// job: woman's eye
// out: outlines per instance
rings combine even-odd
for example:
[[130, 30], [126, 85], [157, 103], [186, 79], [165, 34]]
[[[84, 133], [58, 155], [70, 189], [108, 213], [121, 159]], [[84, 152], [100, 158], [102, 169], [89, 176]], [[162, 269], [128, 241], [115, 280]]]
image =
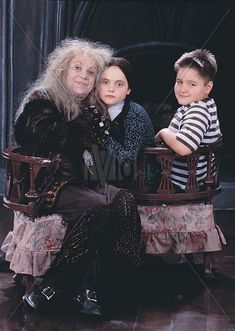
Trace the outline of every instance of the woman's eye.
[[90, 76], [94, 76], [95, 75], [95, 71], [91, 70], [89, 70], [88, 73]]

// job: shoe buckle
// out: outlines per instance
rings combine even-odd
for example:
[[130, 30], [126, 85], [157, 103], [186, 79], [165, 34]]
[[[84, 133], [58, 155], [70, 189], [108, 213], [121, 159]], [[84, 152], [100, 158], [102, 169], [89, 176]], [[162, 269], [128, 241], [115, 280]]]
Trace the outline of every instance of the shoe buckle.
[[78, 302], [79, 303], [81, 303], [81, 295], [80, 294], [78, 295], [75, 297], [74, 296], [74, 300]]
[[47, 299], [48, 300], [50, 300], [56, 293], [52, 288], [48, 286], [49, 287], [44, 288], [41, 292]]
[[[86, 290], [87, 299], [90, 301], [96, 302], [97, 304], [97, 300], [95, 292], [87, 289]], [[93, 293], [93, 298], [92, 296]]]

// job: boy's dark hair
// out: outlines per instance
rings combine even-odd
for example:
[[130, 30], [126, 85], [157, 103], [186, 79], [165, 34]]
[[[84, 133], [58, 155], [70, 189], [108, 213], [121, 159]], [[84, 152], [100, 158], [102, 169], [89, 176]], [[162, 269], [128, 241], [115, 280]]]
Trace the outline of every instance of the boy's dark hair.
[[124, 74], [128, 82], [128, 85], [130, 89], [132, 88], [133, 84], [133, 70], [132, 66], [128, 60], [124, 58], [118, 57], [112, 57], [108, 64], [107, 64], [106, 68], [110, 67], [111, 66], [117, 66]]
[[200, 75], [209, 81], [214, 81], [217, 71], [217, 65], [215, 57], [211, 52], [205, 49], [196, 49], [196, 50], [189, 52], [185, 53], [176, 61], [174, 65], [174, 69], [177, 73], [180, 68], [185, 67], [189, 67], [193, 69], [196, 69], [200, 74]]

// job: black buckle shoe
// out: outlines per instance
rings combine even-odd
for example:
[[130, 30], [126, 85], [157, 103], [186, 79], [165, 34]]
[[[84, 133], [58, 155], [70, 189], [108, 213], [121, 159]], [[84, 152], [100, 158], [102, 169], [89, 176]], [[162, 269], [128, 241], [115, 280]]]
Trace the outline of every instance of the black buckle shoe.
[[52, 298], [56, 293], [56, 291], [51, 287], [49, 286], [45, 288], [41, 291], [42, 295], [44, 295], [47, 299], [48, 300], [52, 299]]
[[79, 304], [79, 311], [84, 314], [90, 315], [101, 316], [102, 314], [100, 304], [99, 306], [95, 291], [93, 290], [86, 289], [83, 291], [74, 298], [74, 301]]
[[25, 294], [23, 297], [23, 301], [31, 307], [32, 309], [37, 310], [43, 310], [47, 308], [49, 303], [51, 304], [51, 300], [53, 301], [55, 301], [51, 299], [56, 295], [56, 291], [52, 287], [48, 286], [41, 290], [33, 291], [33, 292], [29, 294]]

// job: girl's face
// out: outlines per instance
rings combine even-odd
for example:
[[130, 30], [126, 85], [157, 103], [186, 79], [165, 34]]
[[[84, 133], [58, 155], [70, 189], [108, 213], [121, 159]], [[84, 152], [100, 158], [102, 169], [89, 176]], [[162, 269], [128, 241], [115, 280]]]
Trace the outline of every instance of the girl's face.
[[205, 78], [200, 75], [197, 70], [189, 67], [184, 67], [179, 69], [176, 77], [176, 81], [174, 86], [174, 90], [175, 94], [177, 100], [180, 105], [187, 105], [193, 102], [202, 100], [207, 98], [213, 86], [213, 81], [206, 82]]
[[120, 68], [116, 66], [111, 66], [106, 69], [102, 73], [99, 81], [98, 88], [99, 95], [101, 99], [105, 104], [105, 105], [109, 107], [114, 105], [122, 101], [126, 98], [126, 96], [130, 94], [131, 90], [128, 85], [128, 82], [124, 74]]
[[82, 54], [83, 55], [76, 56], [73, 58], [70, 64], [68, 69], [66, 81], [68, 86], [74, 94], [81, 96], [85, 98], [92, 90], [94, 88], [96, 76], [97, 74], [97, 66], [95, 61], [92, 57], [88, 55]]

